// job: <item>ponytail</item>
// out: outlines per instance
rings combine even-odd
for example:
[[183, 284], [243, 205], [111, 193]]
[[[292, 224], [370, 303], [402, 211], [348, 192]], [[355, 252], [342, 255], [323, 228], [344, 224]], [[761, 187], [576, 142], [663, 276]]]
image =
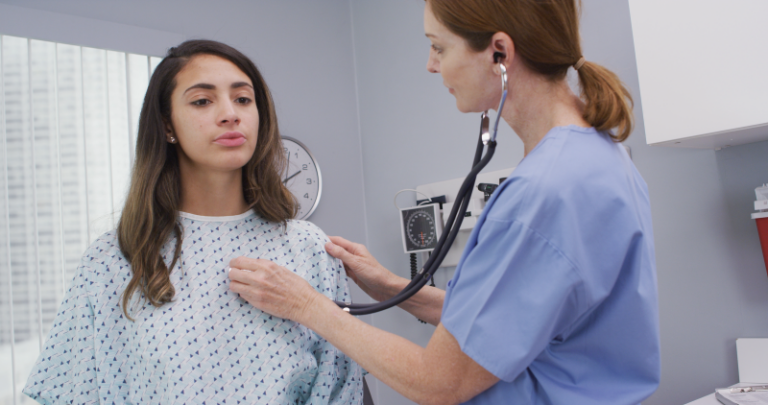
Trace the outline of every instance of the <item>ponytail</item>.
[[[633, 100], [629, 92], [617, 76], [609, 70], [595, 63], [586, 62], [577, 70], [581, 87], [581, 96], [586, 104], [583, 117], [589, 124], [599, 131], [607, 131], [615, 142], [622, 142], [628, 138], [633, 128]], [[609, 132], [615, 128], [615, 133]]]
[[530, 69], [555, 81], [564, 79], [570, 67], [577, 67], [582, 91], [581, 96], [586, 104], [583, 118], [599, 131], [608, 132], [614, 141], [621, 142], [628, 138], [633, 128], [633, 102], [630, 93], [615, 74], [605, 68], [594, 63], [583, 62], [579, 33], [579, 12], [582, 0], [429, 0], [428, 4], [437, 19], [452, 32], [465, 39], [472, 50], [479, 51], [487, 49], [495, 32], [506, 32], [515, 43], [515, 52]]

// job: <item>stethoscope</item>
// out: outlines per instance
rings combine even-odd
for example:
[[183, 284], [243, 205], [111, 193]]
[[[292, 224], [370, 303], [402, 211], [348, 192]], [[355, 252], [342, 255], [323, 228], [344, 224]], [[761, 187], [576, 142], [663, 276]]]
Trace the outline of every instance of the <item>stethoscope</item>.
[[[489, 162], [493, 156], [497, 144], [496, 139], [499, 122], [508, 91], [508, 84], [506, 68], [502, 63], [498, 63], [498, 59], [502, 56], [499, 52], [493, 55], [501, 71], [502, 93], [493, 130], [493, 136], [489, 132], [489, 125], [488, 110], [484, 111], [481, 116], [480, 134], [477, 145], [472, 168], [462, 184], [455, 200], [462, 204], [454, 204], [437, 245], [420, 271], [403, 290], [390, 299], [381, 302], [370, 304], [354, 304], [335, 301], [343, 310], [353, 315], [364, 315], [379, 312], [397, 305], [412, 297], [427, 284], [437, 270], [447, 254], [457, 235], [468, 208], [477, 175]], [[487, 148], [485, 156], [481, 156], [485, 145]]]

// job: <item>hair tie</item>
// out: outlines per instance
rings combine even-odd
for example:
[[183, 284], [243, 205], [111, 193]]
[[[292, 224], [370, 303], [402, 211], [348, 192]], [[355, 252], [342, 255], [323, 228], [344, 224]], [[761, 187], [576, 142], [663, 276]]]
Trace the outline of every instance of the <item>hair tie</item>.
[[573, 66], [576, 71], [578, 71], [586, 62], [585, 58], [582, 56]]

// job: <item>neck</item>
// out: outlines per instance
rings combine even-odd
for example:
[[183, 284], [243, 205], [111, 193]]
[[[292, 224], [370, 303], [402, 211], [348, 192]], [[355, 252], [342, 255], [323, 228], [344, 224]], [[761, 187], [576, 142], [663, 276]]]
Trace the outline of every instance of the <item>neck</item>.
[[591, 126], [582, 118], [584, 103], [573, 93], [565, 79], [554, 82], [540, 75], [531, 72], [524, 68], [517, 70], [522, 71], [515, 75], [516, 80], [511, 84], [502, 116], [524, 143], [524, 154], [526, 157], [553, 127], [575, 125], [582, 127]]
[[205, 170], [183, 163], [180, 158], [181, 186], [181, 198], [180, 211], [202, 216], [230, 216], [242, 214], [248, 210], [248, 205], [244, 198], [242, 183], [242, 170], [226, 171], [217, 171]]

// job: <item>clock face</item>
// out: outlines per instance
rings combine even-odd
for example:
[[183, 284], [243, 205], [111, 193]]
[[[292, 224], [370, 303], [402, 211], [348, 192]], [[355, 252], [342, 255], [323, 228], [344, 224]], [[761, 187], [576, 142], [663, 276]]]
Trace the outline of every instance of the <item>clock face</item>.
[[300, 142], [292, 138], [283, 136], [282, 141], [285, 155], [288, 162], [287, 169], [283, 176], [283, 181], [286, 186], [294, 196], [300, 205], [296, 219], [306, 219], [313, 213], [321, 197], [322, 185], [322, 179], [320, 170], [313, 156], [306, 147]]

